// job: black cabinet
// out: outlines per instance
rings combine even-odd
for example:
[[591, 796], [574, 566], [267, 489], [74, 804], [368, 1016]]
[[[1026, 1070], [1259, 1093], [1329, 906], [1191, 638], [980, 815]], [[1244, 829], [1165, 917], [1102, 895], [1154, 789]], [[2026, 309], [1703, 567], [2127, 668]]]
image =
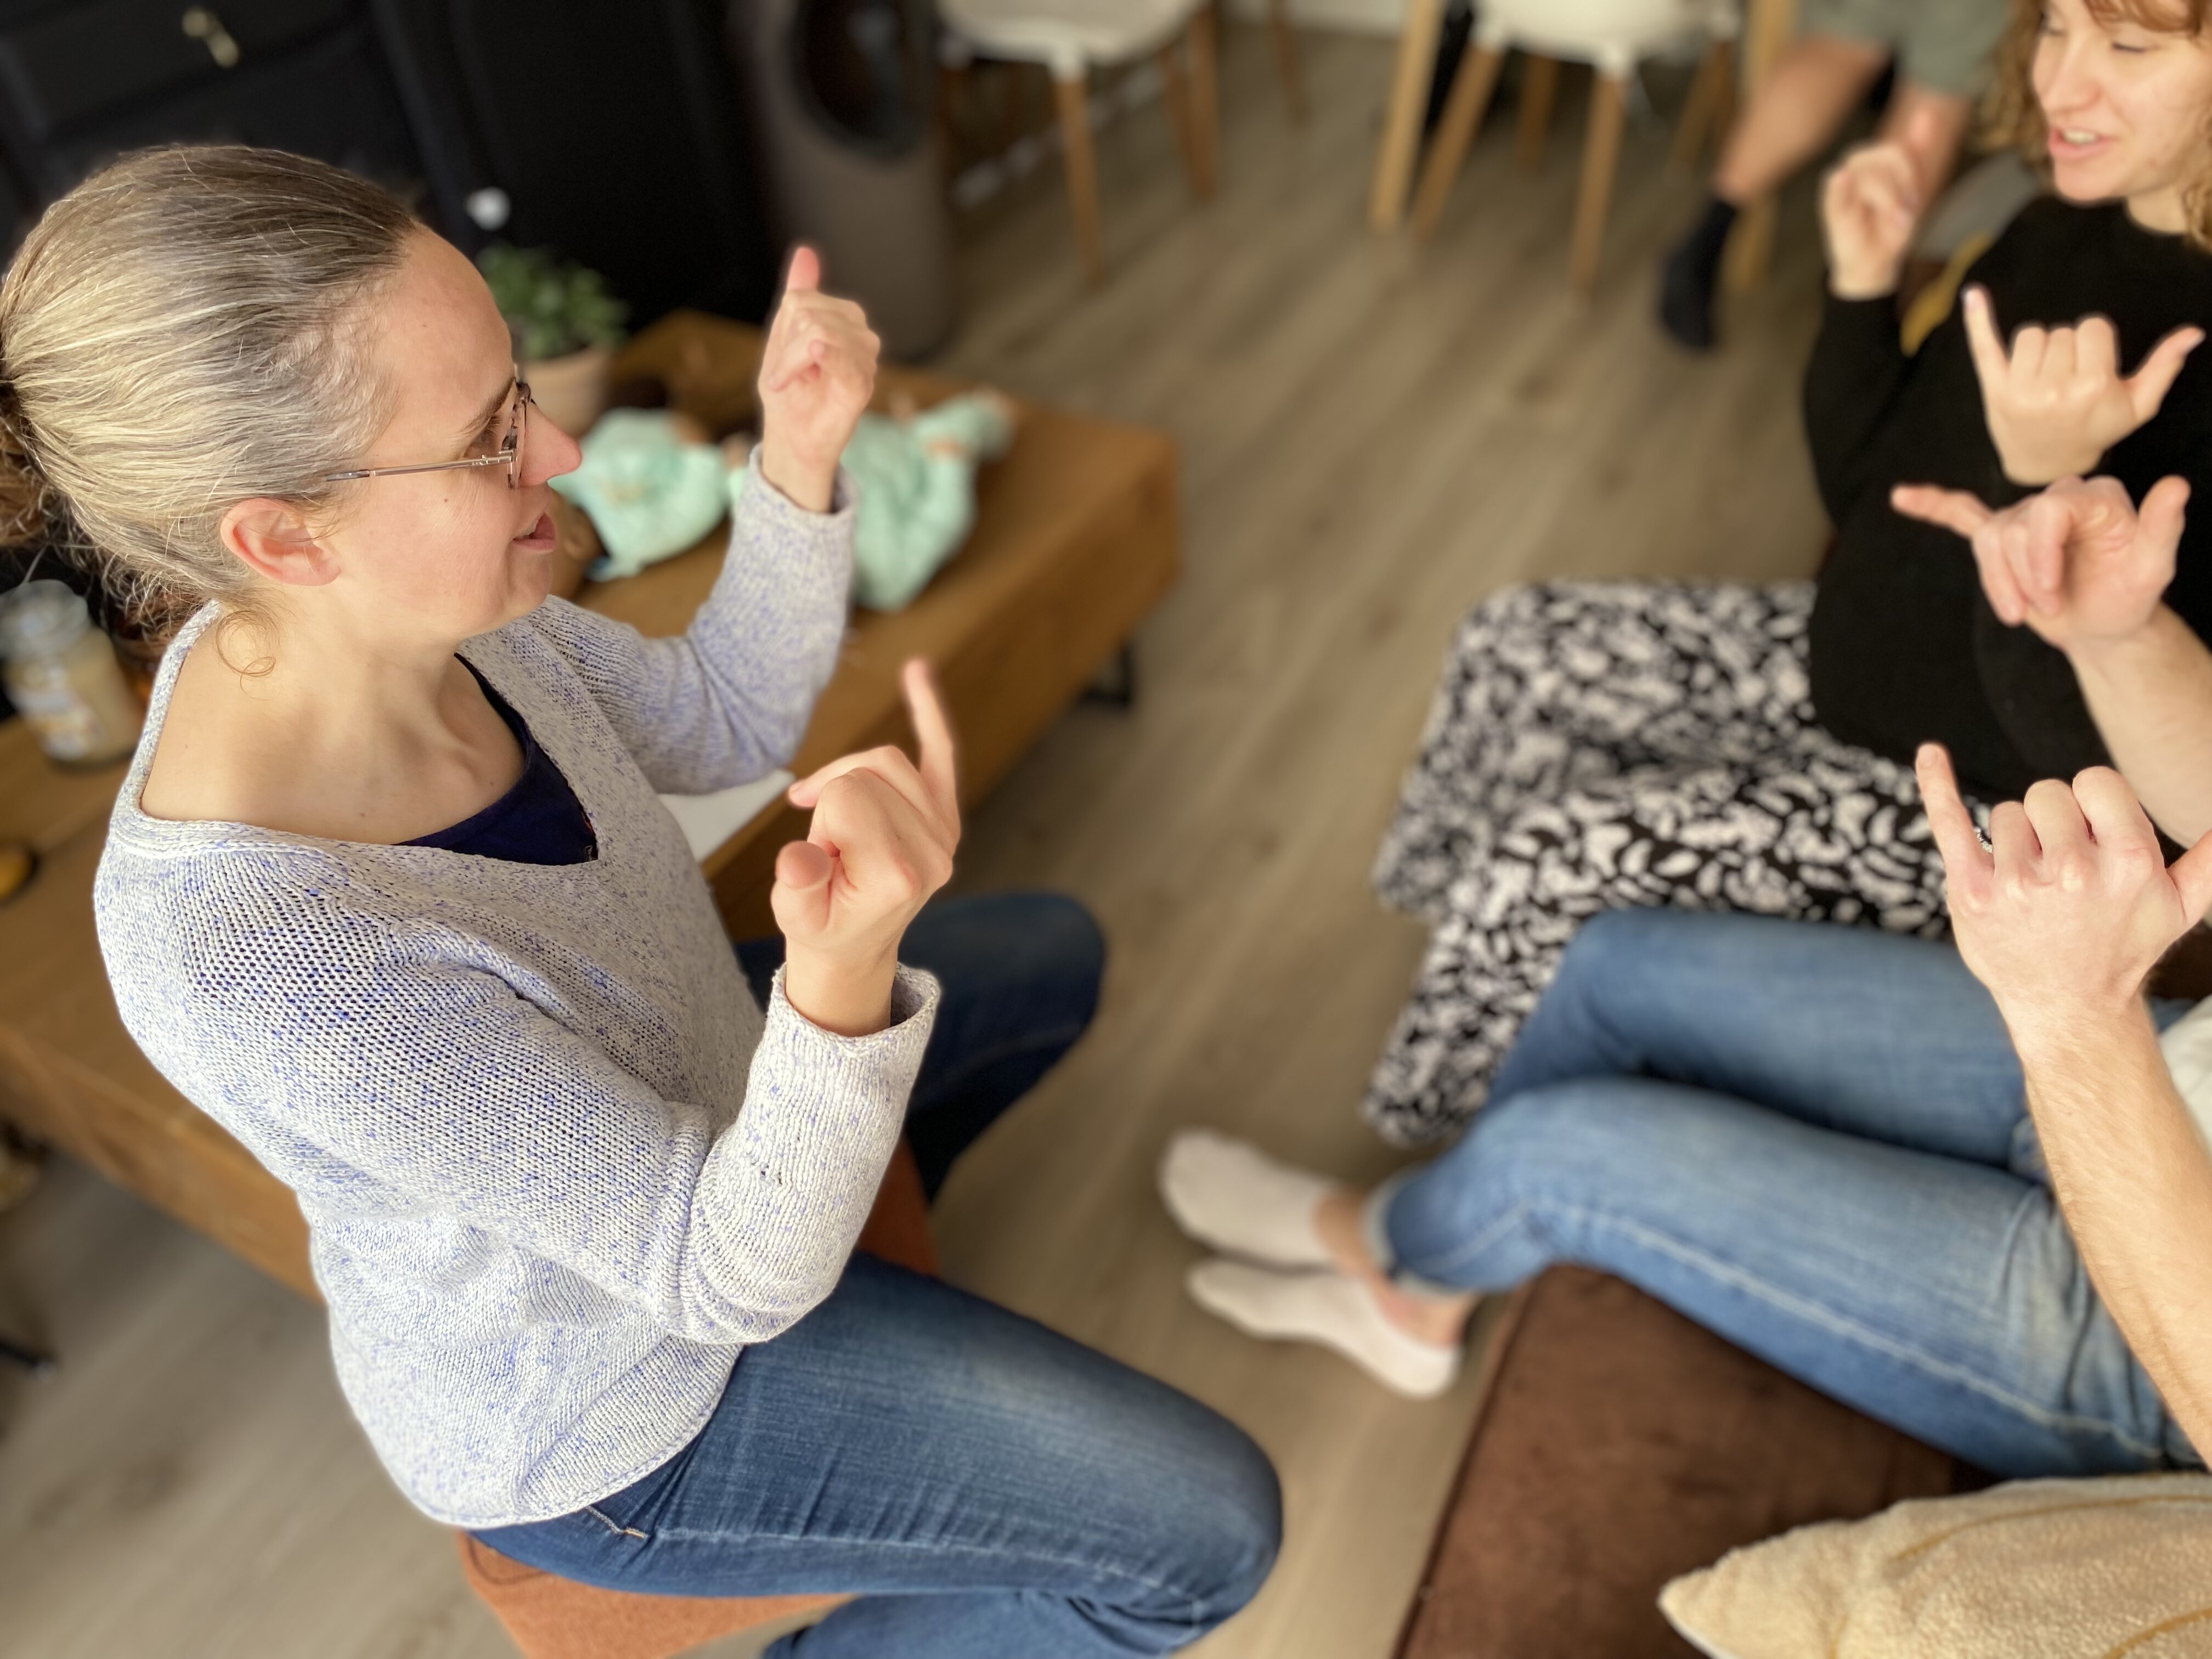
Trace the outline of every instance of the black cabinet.
[[331, 161], [393, 187], [440, 230], [471, 252], [492, 233], [524, 246], [547, 246], [601, 271], [641, 325], [680, 305], [758, 320], [767, 312], [777, 273], [716, 0], [0, 0], [0, 236], [11, 245], [25, 215], [121, 150], [164, 141], [234, 141], [289, 149]]
[[113, 154], [145, 144], [178, 141], [230, 141], [285, 149], [335, 161], [385, 183], [421, 207], [428, 205], [423, 163], [371, 19], [358, 0], [222, 0], [210, 7], [168, 0], [102, 0], [87, 5], [16, 3], [0, 6], [0, 145], [15, 183], [30, 201], [51, 200]]
[[777, 274], [719, 7], [707, 0], [541, 0], [521, 10], [505, 0], [376, 0], [395, 70], [428, 161], [432, 191], [447, 223], [466, 222], [487, 186], [500, 192], [507, 217], [496, 234], [520, 246], [550, 246], [604, 274], [641, 324], [682, 305], [756, 320], [765, 315]]

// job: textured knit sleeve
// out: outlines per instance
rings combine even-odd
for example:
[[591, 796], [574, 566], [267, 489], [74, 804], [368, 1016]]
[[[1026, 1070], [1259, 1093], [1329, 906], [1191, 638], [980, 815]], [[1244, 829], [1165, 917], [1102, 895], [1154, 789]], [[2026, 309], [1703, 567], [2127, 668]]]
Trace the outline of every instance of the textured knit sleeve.
[[700, 795], [752, 781], [787, 762], [798, 748], [814, 702], [836, 667], [847, 617], [854, 525], [852, 489], [841, 477], [836, 507], [829, 514], [811, 514], [796, 506], [759, 476], [757, 453], [732, 515], [728, 550], [720, 576], [686, 633], [677, 638], [649, 639], [630, 626], [552, 599], [526, 619], [571, 662], [653, 787], [663, 793]]
[[1820, 490], [1832, 524], [1844, 525], [1869, 478], [1869, 460], [1875, 440], [1903, 388], [1910, 361], [1903, 349], [1893, 299], [1844, 300], [1828, 295], [1822, 325], [1808, 368], [1804, 389], [1804, 421]]
[[[889, 1028], [859, 1039], [828, 1034], [794, 1012], [777, 980], [740, 1109], [718, 1135], [710, 1103], [665, 1100], [600, 1045], [550, 1017], [502, 978], [451, 959], [434, 926], [397, 929], [370, 949], [331, 949], [296, 926], [248, 933], [230, 925], [195, 934], [158, 1000], [138, 981], [121, 988], [125, 1021], [152, 1055], [191, 1054], [194, 1075], [174, 1079], [283, 1178], [337, 1212], [432, 1217], [511, 1243], [641, 1308], [664, 1329], [701, 1344], [744, 1344], [773, 1339], [835, 1288], [893, 1149], [935, 1015], [937, 985], [927, 974], [900, 969]], [[224, 907], [228, 918], [252, 913], [242, 901]]]

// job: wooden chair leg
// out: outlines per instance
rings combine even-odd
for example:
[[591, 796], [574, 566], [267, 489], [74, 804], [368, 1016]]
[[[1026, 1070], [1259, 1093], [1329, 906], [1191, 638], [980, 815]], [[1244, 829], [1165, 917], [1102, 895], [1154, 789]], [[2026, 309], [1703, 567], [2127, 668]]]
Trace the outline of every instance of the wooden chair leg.
[[1738, 114], [1738, 54], [1735, 42], [1724, 40], [1715, 43], [1722, 57], [1722, 69], [1717, 78], [1717, 95], [1714, 100], [1711, 128], [1711, 148], [1716, 157], [1728, 141]]
[[1626, 78], [1601, 72], [1594, 75], [1589, 127], [1585, 143], [1570, 265], [1571, 286], [1587, 295], [1594, 290], [1622, 135], [1626, 107]]
[[1185, 36], [1190, 69], [1189, 106], [1194, 151], [1201, 162], [1200, 198], [1211, 200], [1219, 186], [1219, 143], [1216, 24], [1212, 5], [1203, 3], [1191, 16]]
[[1104, 270], [1095, 153], [1089, 115], [1086, 76], [1064, 79], [1055, 74], [1054, 82], [1064, 149], [1064, 167], [1078, 248], [1088, 283], [1094, 288], [1103, 281]]
[[1156, 62], [1163, 81], [1163, 95], [1178, 151], [1194, 195], [1203, 200], [1206, 193], [1202, 162], [1197, 152], [1192, 125], [1190, 95], [1178, 45], [1172, 42], [1158, 52]]
[[1382, 234], [1395, 232], [1402, 223], [1419, 139], [1445, 0], [1407, 0], [1396, 64], [1370, 194], [1369, 221], [1371, 229]]
[[957, 169], [963, 154], [962, 118], [968, 106], [973, 72], [968, 64], [941, 64], [939, 70], [938, 125], [947, 169]]
[[1025, 136], [1028, 127], [1025, 90], [1029, 65], [1009, 61], [999, 65], [1000, 94], [998, 101], [999, 136], [996, 149], [1002, 155]]
[[1470, 47], [1460, 64], [1419, 178], [1413, 205], [1413, 234], [1424, 242], [1433, 235], [1466, 153], [1494, 94], [1505, 54], [1501, 48]]
[[1556, 59], [1532, 55], [1524, 60], [1516, 158], [1522, 167], [1533, 170], [1540, 163], [1555, 103], [1560, 65]]
[[1690, 171], [1698, 167], [1708, 143], [1724, 143], [1733, 113], [1734, 52], [1732, 41], [1717, 39], [1701, 61], [1691, 87], [1675, 134], [1670, 163], [1679, 170]]
[[[1747, 0], [1740, 49], [1742, 60], [1741, 89], [1747, 98], [1754, 97], [1795, 36], [1796, 0]], [[1729, 240], [1723, 264], [1723, 288], [1729, 293], [1744, 293], [1762, 283], [1771, 264], [1776, 229], [1776, 203], [1771, 195], [1745, 204]]]
[[1289, 15], [1289, 0], [1269, 0], [1268, 15], [1279, 71], [1290, 119], [1295, 125], [1304, 123], [1306, 113], [1299, 50]]

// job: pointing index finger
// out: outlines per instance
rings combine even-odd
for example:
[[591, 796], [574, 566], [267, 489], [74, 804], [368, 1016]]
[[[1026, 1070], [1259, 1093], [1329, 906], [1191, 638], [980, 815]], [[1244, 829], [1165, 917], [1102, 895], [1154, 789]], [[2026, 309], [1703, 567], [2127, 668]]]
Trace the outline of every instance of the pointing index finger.
[[1947, 528], [1969, 540], [1995, 516], [1992, 510], [1971, 493], [1925, 484], [1901, 484], [1893, 489], [1890, 499], [1893, 509], [1902, 514]]
[[957, 820], [957, 794], [955, 738], [933, 671], [924, 659], [910, 659], [902, 673], [902, 688], [919, 745], [918, 768], [926, 783], [954, 819]]

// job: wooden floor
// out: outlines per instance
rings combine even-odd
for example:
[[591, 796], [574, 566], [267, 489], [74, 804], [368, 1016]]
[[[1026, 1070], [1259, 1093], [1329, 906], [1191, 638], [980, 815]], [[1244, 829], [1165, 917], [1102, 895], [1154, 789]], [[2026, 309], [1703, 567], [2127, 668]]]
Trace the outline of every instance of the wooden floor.
[[[1364, 876], [1455, 617], [1499, 583], [1540, 574], [1773, 576], [1807, 570], [1824, 534], [1800, 441], [1795, 390], [1817, 313], [1815, 250], [1802, 200], [1788, 216], [1777, 280], [1732, 316], [1729, 351], [1693, 363], [1657, 340], [1649, 320], [1652, 258], [1697, 201], [1694, 184], [1664, 172], [1665, 129], [1632, 125], [1595, 306], [1563, 289], [1580, 105], [1570, 99], [1543, 168], [1518, 173], [1499, 131], [1480, 141], [1435, 245], [1424, 254], [1363, 230], [1364, 184], [1391, 56], [1387, 42], [1309, 36], [1311, 124], [1286, 127], [1262, 34], [1235, 29], [1225, 53], [1224, 197], [1206, 212], [1187, 202], [1161, 111], [1141, 110], [1107, 133], [1100, 156], [1111, 283], [1096, 295], [1080, 290], [1055, 171], [1048, 167], [965, 228], [963, 280], [969, 321], [942, 364], [1033, 397], [1169, 428], [1184, 446], [1188, 574], [1141, 641], [1142, 701], [1134, 714], [1078, 709], [975, 817], [963, 854], [964, 885], [1053, 884], [1090, 902], [1114, 943], [1106, 1003], [1093, 1036], [957, 1172], [939, 1212], [951, 1276], [1194, 1392], [1251, 1429], [1283, 1471], [1290, 1537], [1276, 1577], [1252, 1609], [1199, 1650], [1209, 1659], [1381, 1659], [1390, 1649], [1474, 1403], [1468, 1389], [1428, 1406], [1397, 1402], [1328, 1356], [1248, 1343], [1188, 1306], [1178, 1281], [1197, 1253], [1170, 1230], [1152, 1194], [1152, 1166], [1175, 1125], [1224, 1124], [1319, 1165], [1368, 1177], [1392, 1165], [1353, 1108], [1419, 951], [1417, 930], [1376, 908]], [[0, 1655], [40, 1659], [492, 1659], [509, 1650], [462, 1586], [447, 1534], [412, 1514], [380, 1474], [337, 1395], [318, 1313], [89, 1177], [64, 1168], [0, 1227], [0, 1327], [52, 1340], [66, 1367], [49, 1385], [0, 1377]]]

